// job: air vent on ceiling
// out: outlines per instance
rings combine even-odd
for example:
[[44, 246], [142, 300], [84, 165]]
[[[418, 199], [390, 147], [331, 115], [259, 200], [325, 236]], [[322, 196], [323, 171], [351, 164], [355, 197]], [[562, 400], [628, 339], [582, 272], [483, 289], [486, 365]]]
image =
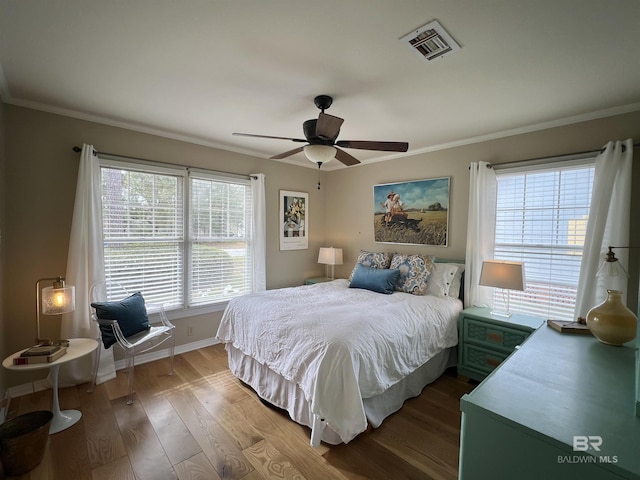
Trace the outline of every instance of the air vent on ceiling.
[[455, 41], [444, 29], [436, 19], [415, 30], [401, 38], [400, 40], [407, 42], [411, 49], [423, 58], [425, 58], [430, 61], [451, 52], [459, 50], [461, 48]]

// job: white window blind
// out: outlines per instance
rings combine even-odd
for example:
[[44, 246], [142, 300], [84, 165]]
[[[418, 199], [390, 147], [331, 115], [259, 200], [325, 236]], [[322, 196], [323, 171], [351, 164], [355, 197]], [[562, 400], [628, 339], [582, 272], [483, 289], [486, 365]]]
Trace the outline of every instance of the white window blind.
[[[592, 190], [594, 170], [593, 161], [588, 164], [538, 167], [532, 171], [497, 170], [498, 193], [497, 198], [495, 244], [495, 258], [499, 259], [525, 262], [526, 291], [510, 291], [511, 310], [551, 319], [573, 320], [573, 315]], [[494, 305], [505, 308], [504, 294], [496, 289], [494, 293]]]
[[190, 181], [191, 191], [190, 216], [191, 220], [191, 258], [189, 298], [190, 304], [195, 305], [226, 297], [250, 292], [252, 288], [250, 267], [252, 263], [251, 220], [251, 188], [249, 184], [230, 183], [204, 177], [192, 177]]
[[104, 161], [101, 169], [103, 224], [106, 280], [123, 286], [130, 292], [141, 291], [148, 303], [161, 303], [169, 310], [188, 309], [227, 300], [231, 297], [251, 291], [252, 237], [252, 214], [251, 187], [248, 179], [232, 179], [204, 173], [189, 173], [186, 169], [135, 165], [135, 163]]
[[103, 168], [102, 175], [103, 226], [106, 280], [122, 285], [129, 292], [143, 291], [146, 301], [153, 303], [163, 303], [168, 308], [184, 304], [182, 287], [184, 242], [183, 235], [184, 226], [183, 211], [183, 182], [180, 176], [114, 168]]

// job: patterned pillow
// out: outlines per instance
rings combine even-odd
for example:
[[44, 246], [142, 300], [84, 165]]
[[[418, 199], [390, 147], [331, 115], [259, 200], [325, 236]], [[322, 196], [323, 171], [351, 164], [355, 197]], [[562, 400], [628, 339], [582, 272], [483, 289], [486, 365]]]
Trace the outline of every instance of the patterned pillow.
[[389, 269], [396, 269], [401, 271], [395, 286], [395, 290], [416, 295], [425, 295], [427, 291], [427, 281], [430, 274], [433, 269], [433, 257], [422, 255], [407, 255], [397, 254], [393, 256]]
[[357, 265], [361, 264], [367, 267], [382, 269], [389, 269], [393, 255], [392, 253], [382, 252], [372, 252], [361, 250], [356, 261], [356, 265], [352, 271], [349, 277], [349, 281], [351, 281]]

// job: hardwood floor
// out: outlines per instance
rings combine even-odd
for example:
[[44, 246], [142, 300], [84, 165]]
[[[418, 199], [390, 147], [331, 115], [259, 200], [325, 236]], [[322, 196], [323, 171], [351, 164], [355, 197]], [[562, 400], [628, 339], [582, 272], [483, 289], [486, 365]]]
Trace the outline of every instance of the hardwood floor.
[[[86, 392], [87, 385], [61, 389], [59, 396], [62, 409], [80, 409], [84, 415], [76, 425], [50, 437], [42, 464], [21, 478], [26, 480], [133, 479], [246, 479], [457, 479], [460, 425], [459, 398], [474, 386], [457, 378], [454, 371], [448, 371], [416, 398], [407, 401], [402, 409], [385, 420], [380, 428], [363, 433], [347, 445], [331, 446], [323, 444], [318, 450], [309, 446], [310, 430], [293, 422], [285, 414], [263, 405], [252, 391], [230, 374], [223, 345], [217, 345], [175, 356], [175, 375], [167, 376], [168, 364], [166, 359], [135, 367], [136, 398], [132, 407], [125, 404], [126, 375], [119, 371], [116, 379], [96, 387], [92, 394]], [[51, 390], [11, 399], [9, 417], [35, 410], [51, 409]]]

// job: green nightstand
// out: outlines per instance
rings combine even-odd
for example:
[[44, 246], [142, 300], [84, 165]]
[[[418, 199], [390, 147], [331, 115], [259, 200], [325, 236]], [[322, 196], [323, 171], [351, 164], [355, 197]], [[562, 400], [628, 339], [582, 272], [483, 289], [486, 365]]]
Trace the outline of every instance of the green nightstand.
[[321, 283], [331, 281], [331, 279], [327, 277], [312, 277], [314, 278], [309, 278], [305, 279], [305, 285], [312, 285], [317, 283]]
[[469, 377], [475, 380], [481, 381], [498, 366], [517, 348], [526, 340], [528, 336], [544, 323], [544, 319], [522, 314], [514, 313], [509, 317], [505, 317], [491, 314], [488, 308], [472, 307], [461, 311], [459, 319], [458, 374]]

